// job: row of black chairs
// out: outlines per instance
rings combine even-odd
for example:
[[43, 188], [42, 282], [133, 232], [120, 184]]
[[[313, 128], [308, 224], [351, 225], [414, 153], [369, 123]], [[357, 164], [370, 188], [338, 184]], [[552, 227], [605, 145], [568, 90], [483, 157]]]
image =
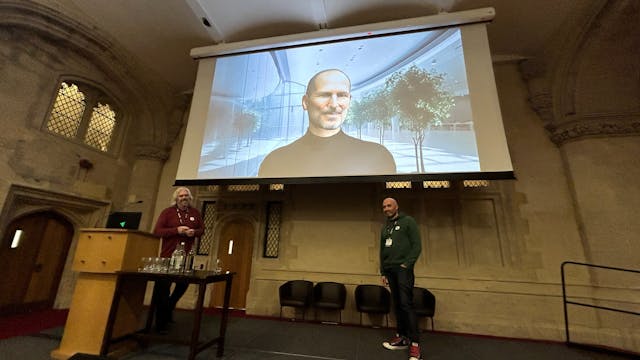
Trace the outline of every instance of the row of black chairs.
[[[286, 282], [279, 287], [280, 313], [282, 319], [282, 308], [286, 306], [302, 309], [304, 321], [307, 307], [313, 306], [315, 310], [319, 309], [338, 310], [341, 318], [341, 314], [346, 302], [346, 288], [344, 284], [333, 282], [320, 282], [314, 285], [310, 280], [291, 280]], [[379, 285], [358, 285], [355, 289], [355, 297], [356, 307], [360, 314], [360, 324], [362, 324], [362, 313], [384, 315], [388, 326], [388, 317], [391, 307], [391, 296], [389, 291], [386, 287]], [[420, 318], [428, 318], [431, 322], [431, 328], [434, 329], [434, 320], [436, 300], [434, 295], [427, 289], [414, 286], [413, 293], [414, 306], [417, 314]]]
[[279, 287], [280, 311], [280, 319], [282, 316], [282, 307], [287, 306], [303, 309], [303, 319], [305, 319], [306, 309], [312, 304], [315, 310], [322, 309], [339, 310], [341, 323], [341, 311], [344, 309], [346, 300], [346, 287], [342, 284], [334, 282], [321, 282], [314, 285], [311, 281], [303, 280], [290, 280]]

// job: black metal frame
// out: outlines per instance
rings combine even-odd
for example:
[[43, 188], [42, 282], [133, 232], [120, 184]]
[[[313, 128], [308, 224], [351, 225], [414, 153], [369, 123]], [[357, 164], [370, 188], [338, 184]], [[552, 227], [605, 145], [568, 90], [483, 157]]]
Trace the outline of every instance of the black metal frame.
[[617, 271], [635, 273], [640, 274], [640, 270], [627, 269], [593, 264], [570, 261], [564, 261], [561, 265], [561, 271], [562, 291], [566, 339], [565, 343], [570, 346], [575, 346], [586, 347], [608, 352], [621, 353], [628, 354], [628, 352], [623, 350], [617, 350], [589, 344], [585, 344], [573, 342], [570, 339], [569, 326], [569, 321], [567, 307], [568, 304], [573, 305], [599, 309], [634, 315], [638, 316], [640, 313], [626, 310], [590, 304], [567, 300], [565, 276], [565, 265], [578, 265], [588, 267]]

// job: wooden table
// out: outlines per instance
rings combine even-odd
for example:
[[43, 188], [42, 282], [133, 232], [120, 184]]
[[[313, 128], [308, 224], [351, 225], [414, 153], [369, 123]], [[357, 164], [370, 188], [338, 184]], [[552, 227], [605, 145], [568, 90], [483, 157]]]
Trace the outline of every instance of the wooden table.
[[[217, 343], [217, 357], [222, 357], [224, 353], [224, 347], [226, 328], [228, 317], [228, 308], [231, 291], [232, 281], [234, 273], [218, 274], [212, 271], [201, 271], [197, 270], [191, 273], [181, 273], [177, 274], [167, 273], [157, 273], [130, 271], [122, 271], [116, 272], [117, 277], [116, 286], [102, 345], [99, 355], [107, 355], [111, 344], [130, 338], [147, 341], [155, 341], [189, 345], [190, 349], [188, 360], [192, 360], [201, 351]], [[123, 291], [132, 286], [141, 286], [146, 287], [146, 282], [161, 280], [176, 282], [185, 282], [198, 285], [198, 296], [194, 310], [194, 321], [190, 341], [165, 336], [152, 335], [151, 330], [155, 311], [156, 299], [152, 299], [147, 318], [145, 327], [131, 334], [127, 334], [116, 339], [112, 338], [117, 313]], [[225, 281], [224, 300], [218, 337], [204, 342], [199, 341], [204, 299], [207, 284]]]

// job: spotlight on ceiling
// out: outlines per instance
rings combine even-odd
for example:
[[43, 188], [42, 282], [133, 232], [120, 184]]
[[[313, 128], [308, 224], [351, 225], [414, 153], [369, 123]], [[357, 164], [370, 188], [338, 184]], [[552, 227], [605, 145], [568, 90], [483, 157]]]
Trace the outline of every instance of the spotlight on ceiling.
[[204, 26], [206, 30], [213, 42], [218, 43], [223, 42], [224, 38], [220, 30], [215, 23], [215, 18], [211, 15], [220, 11], [216, 6], [217, 3], [211, 2], [207, 0], [186, 0], [187, 3], [196, 17]]

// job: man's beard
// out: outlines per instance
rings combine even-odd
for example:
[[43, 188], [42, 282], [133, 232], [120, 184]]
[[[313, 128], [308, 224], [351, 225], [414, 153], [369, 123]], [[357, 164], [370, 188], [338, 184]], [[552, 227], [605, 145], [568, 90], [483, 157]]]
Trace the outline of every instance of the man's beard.
[[[337, 113], [339, 112], [335, 112], [331, 111], [333, 112], [326, 112], [322, 113], [319, 119], [319, 121], [317, 121], [317, 126], [325, 130], [332, 130], [339, 129], [342, 125], [344, 121], [343, 114], [343, 112]], [[333, 116], [338, 117], [338, 119], [334, 121], [324, 121], [321, 116]]]

